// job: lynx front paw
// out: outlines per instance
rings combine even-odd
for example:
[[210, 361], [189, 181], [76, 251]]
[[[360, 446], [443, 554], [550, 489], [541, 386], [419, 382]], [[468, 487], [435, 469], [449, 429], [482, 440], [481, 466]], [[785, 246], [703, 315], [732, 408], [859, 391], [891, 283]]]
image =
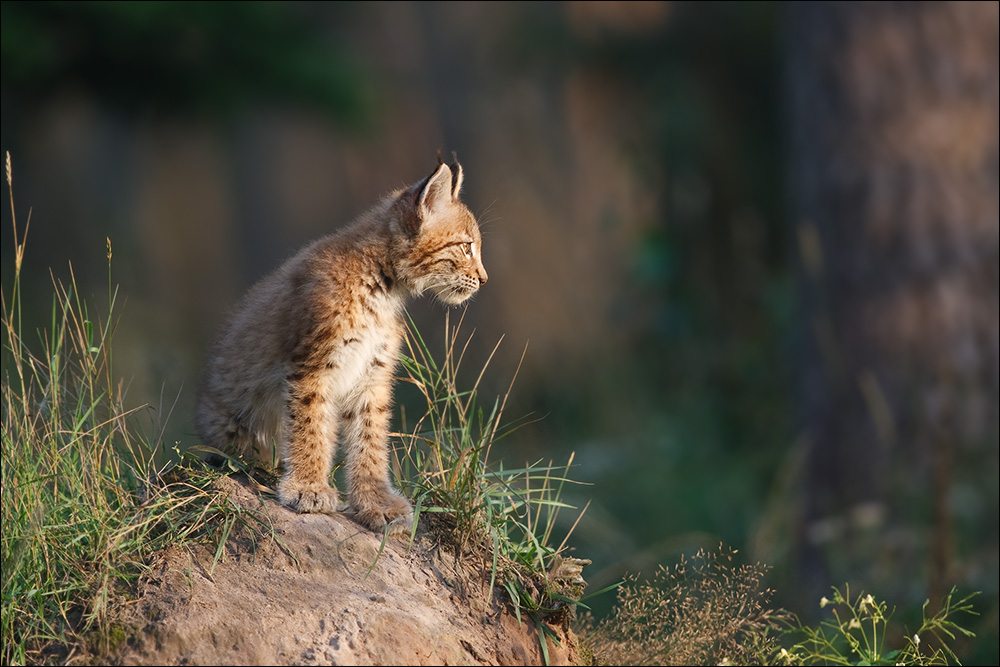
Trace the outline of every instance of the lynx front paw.
[[321, 513], [332, 514], [347, 508], [340, 501], [337, 491], [329, 485], [305, 484], [289, 480], [283, 480], [279, 483], [278, 490], [279, 500], [288, 507], [301, 513]]
[[413, 514], [412, 507], [408, 500], [391, 489], [381, 489], [367, 494], [354, 494], [351, 504], [357, 512], [356, 520], [374, 532], [382, 533], [388, 525], [390, 536], [404, 536], [410, 534], [413, 522]]

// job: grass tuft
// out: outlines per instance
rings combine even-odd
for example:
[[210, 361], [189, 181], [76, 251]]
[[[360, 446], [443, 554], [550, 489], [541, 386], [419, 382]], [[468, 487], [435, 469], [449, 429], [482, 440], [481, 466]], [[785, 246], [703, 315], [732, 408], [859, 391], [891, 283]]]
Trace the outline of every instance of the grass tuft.
[[461, 388], [458, 378], [472, 334], [462, 340], [462, 319], [453, 327], [446, 315], [444, 356], [439, 362], [413, 324], [408, 328], [407, 347], [402, 362], [407, 381], [416, 387], [426, 403], [426, 413], [409, 429], [397, 434], [396, 461], [402, 487], [407, 488], [419, 512], [447, 525], [445, 532], [454, 535], [454, 547], [459, 554], [487, 554], [490, 576], [489, 596], [498, 583], [508, 592], [519, 618], [522, 611], [536, 620], [579, 602], [566, 594], [567, 584], [554, 575], [576, 522], [557, 546], [554, 537], [560, 511], [577, 509], [561, 499], [566, 484], [578, 484], [567, 476], [574, 457], [561, 466], [540, 461], [512, 469], [490, 459], [498, 442], [529, 422], [528, 418], [504, 422], [504, 412], [520, 363], [505, 394], [481, 403], [479, 386], [503, 338], [499, 340], [469, 389]]
[[[126, 407], [123, 385], [114, 378], [111, 343], [116, 324], [117, 290], [110, 287], [111, 245], [108, 240], [109, 289], [107, 314], [99, 317], [80, 296], [71, 266], [67, 282], [52, 277], [54, 294], [47, 324], [41, 328], [28, 325], [22, 315], [21, 278], [29, 224], [19, 231], [12, 189], [10, 195], [14, 237], [14, 272], [11, 286], [0, 285], [2, 344], [2, 429], [0, 435], [2, 466], [2, 529], [0, 533], [2, 600], [0, 623], [2, 665], [65, 663], [120, 646], [124, 630], [110, 613], [156, 552], [168, 545], [221, 537], [240, 524], [264, 531], [263, 519], [238, 511], [214, 482], [218, 475], [199, 465], [172, 466], [153, 463], [161, 454], [150, 409]], [[10, 153], [5, 157], [8, 188], [12, 185]]]

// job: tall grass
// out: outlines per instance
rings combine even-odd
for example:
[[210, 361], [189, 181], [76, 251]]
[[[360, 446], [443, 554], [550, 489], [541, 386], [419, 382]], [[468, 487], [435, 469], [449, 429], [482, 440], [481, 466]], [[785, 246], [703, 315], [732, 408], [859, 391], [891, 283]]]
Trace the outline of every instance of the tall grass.
[[214, 489], [211, 474], [191, 467], [165, 476], [154, 464], [157, 446], [154, 424], [147, 410], [126, 407], [123, 385], [114, 374], [111, 343], [116, 323], [117, 290], [110, 287], [111, 242], [106, 243], [109, 272], [108, 312], [99, 317], [81, 296], [71, 267], [66, 281], [53, 277], [53, 296], [49, 319], [41, 328], [25, 322], [21, 280], [31, 216], [20, 230], [14, 204], [10, 155], [6, 157], [6, 173], [13, 223], [13, 284], [0, 287], [2, 314], [2, 512], [2, 611], [0, 617], [3, 664], [69, 663], [85, 654], [106, 652], [125, 637], [122, 628], [115, 628], [109, 610], [159, 548], [231, 529], [235, 521], [256, 522], [230, 507], [221, 491]]
[[[479, 386], [503, 338], [498, 342], [469, 389], [460, 387], [462, 365], [472, 334], [462, 340], [461, 328], [464, 314], [454, 328], [446, 315], [444, 353], [437, 359], [412, 323], [408, 330], [407, 347], [402, 362], [407, 381], [415, 386], [425, 401], [426, 413], [409, 429], [393, 435], [400, 440], [395, 452], [402, 485], [407, 488], [418, 510], [446, 523], [459, 553], [476, 552], [489, 556], [490, 594], [497, 582], [506, 589], [519, 617], [523, 610], [537, 621], [567, 604], [580, 602], [564, 594], [572, 587], [558, 575], [567, 541], [583, 512], [579, 513], [561, 541], [556, 545], [557, 520], [561, 511], [576, 509], [561, 499], [566, 484], [578, 484], [567, 476], [574, 456], [561, 466], [539, 461], [510, 469], [490, 458], [498, 442], [529, 422], [525, 419], [505, 421], [505, 410], [520, 362], [504, 395], [483, 402]], [[535, 623], [543, 634], [545, 624]]]

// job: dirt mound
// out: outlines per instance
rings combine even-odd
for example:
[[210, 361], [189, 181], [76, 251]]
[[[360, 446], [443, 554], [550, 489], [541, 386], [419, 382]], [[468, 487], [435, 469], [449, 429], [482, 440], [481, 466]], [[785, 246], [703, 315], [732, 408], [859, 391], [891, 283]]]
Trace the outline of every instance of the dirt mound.
[[[213, 566], [215, 551], [203, 546], [169, 549], [141, 584], [139, 601], [129, 606], [122, 622], [141, 629], [115, 657], [121, 664], [356, 665], [471, 665], [542, 664], [537, 628], [526, 617], [521, 624], [501, 594], [489, 595], [489, 564], [454, 558], [421, 529], [413, 546], [391, 539], [378, 557], [381, 539], [344, 516], [300, 515], [265, 499], [229, 478], [222, 478], [233, 502], [249, 511], [266, 514], [279, 540], [254, 541], [244, 534], [229, 537], [223, 557]], [[576, 641], [571, 632], [550, 626], [563, 646], [548, 640], [548, 653], [551, 664], [577, 663]]]

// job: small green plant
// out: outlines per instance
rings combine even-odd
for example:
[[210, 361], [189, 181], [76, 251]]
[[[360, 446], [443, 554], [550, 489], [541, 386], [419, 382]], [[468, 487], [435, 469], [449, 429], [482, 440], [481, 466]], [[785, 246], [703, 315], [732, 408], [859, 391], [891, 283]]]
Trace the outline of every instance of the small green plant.
[[[459, 347], [461, 321], [452, 329], [447, 315], [444, 360], [438, 362], [413, 324], [408, 329], [407, 350], [402, 361], [409, 382], [417, 388], [426, 403], [426, 412], [408, 432], [398, 433], [397, 464], [403, 486], [409, 485], [418, 511], [454, 525], [456, 551], [487, 553], [490, 563], [490, 595], [497, 582], [507, 590], [519, 616], [523, 610], [536, 620], [567, 605], [579, 604], [549, 577], [564, 551], [575, 522], [559, 545], [553, 545], [557, 516], [562, 509], [575, 509], [561, 499], [564, 487], [574, 482], [567, 477], [573, 457], [563, 466], [545, 465], [539, 461], [521, 468], [507, 468], [501, 463], [492, 466], [490, 456], [496, 443], [526, 423], [525, 419], [504, 424], [503, 415], [514, 379], [505, 394], [484, 407], [479, 401], [479, 385], [500, 344], [499, 340], [470, 389], [460, 390], [458, 376], [471, 336]], [[543, 634], [545, 625], [535, 622]]]
[[954, 601], [955, 589], [949, 593], [938, 611], [928, 616], [929, 599], [922, 606], [922, 624], [913, 634], [905, 634], [895, 648], [888, 646], [886, 641], [890, 632], [889, 622], [893, 614], [886, 603], [878, 600], [871, 594], [860, 593], [852, 599], [848, 585], [843, 592], [833, 587], [832, 599], [822, 597], [820, 607], [829, 608], [833, 616], [814, 627], [796, 625], [786, 632], [786, 639], [797, 640], [789, 649], [781, 649], [776, 657], [784, 664], [806, 665], [813, 664], [854, 665], [931, 665], [962, 664], [947, 642], [956, 640], [956, 634], [972, 637], [973, 633], [957, 624], [953, 619], [956, 614], [963, 613], [975, 614], [971, 602], [973, 595]]
[[[0, 288], [2, 311], [2, 453], [2, 529], [0, 535], [2, 562], [2, 610], [0, 614], [2, 664], [63, 663], [88, 653], [101, 655], [122, 642], [123, 627], [111, 617], [112, 602], [128, 591], [128, 585], [144, 570], [152, 554], [166, 546], [209, 537], [223, 538], [238, 525], [264, 530], [263, 519], [235, 506], [214, 482], [218, 475], [200, 466], [155, 466], [157, 437], [151, 421], [141, 421], [148, 411], [126, 408], [122, 385], [114, 378], [111, 341], [115, 327], [116, 290], [109, 288], [107, 316], [98, 318], [81, 297], [71, 268], [67, 284], [53, 277], [54, 295], [48, 327], [37, 330], [24, 324], [21, 281], [30, 216], [20, 235], [11, 191], [14, 260], [13, 285]], [[5, 162], [8, 187], [12, 185], [10, 155]], [[26, 330], [37, 336], [37, 344], [25, 339]], [[106, 244], [110, 278], [111, 244]]]

